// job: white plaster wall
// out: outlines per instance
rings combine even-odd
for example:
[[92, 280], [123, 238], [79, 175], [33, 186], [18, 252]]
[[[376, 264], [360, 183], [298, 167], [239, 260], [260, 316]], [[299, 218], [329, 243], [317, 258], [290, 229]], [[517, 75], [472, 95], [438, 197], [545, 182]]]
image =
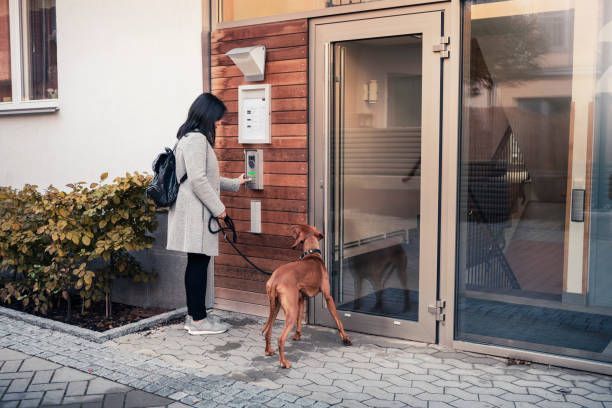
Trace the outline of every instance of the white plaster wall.
[[0, 185], [20, 186], [28, 182], [44, 187], [51, 183], [60, 186], [72, 181], [95, 181], [104, 170], [114, 176], [137, 170], [148, 170], [156, 154], [165, 146], [172, 146], [178, 126], [185, 118], [189, 105], [202, 89], [202, 59], [201, 42], [202, 20], [201, 0], [57, 0], [59, 111], [51, 114], [0, 116]]

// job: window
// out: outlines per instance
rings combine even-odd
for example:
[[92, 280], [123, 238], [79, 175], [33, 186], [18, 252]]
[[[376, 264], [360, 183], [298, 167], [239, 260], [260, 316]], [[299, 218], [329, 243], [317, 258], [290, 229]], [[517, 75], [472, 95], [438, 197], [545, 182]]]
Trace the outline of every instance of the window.
[[219, 21], [233, 21], [282, 14], [320, 9], [326, 7], [327, 0], [309, 0], [305, 1], [301, 0], [280, 0], [261, 2], [257, 2], [250, 0], [223, 0], [219, 2], [220, 10]]
[[56, 0], [0, 0], [0, 114], [4, 114], [55, 111], [58, 106], [57, 53], [56, 28]]
[[0, 0], [0, 102], [8, 102], [12, 101], [11, 70], [10, 39], [9, 24], [9, 15], [8, 0]]
[[373, 0], [268, 0], [264, 1], [242, 0], [218, 0], [218, 22], [224, 22], [235, 21], [263, 17], [302, 12], [317, 10], [323, 9], [327, 7], [334, 7], [367, 2]]

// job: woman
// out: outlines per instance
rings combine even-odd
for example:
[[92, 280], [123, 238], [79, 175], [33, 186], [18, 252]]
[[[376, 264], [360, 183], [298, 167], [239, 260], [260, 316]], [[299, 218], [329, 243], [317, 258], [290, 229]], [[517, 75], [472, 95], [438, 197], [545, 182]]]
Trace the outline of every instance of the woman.
[[167, 249], [187, 253], [187, 265], [185, 273], [185, 285], [188, 313], [184, 327], [192, 335], [224, 333], [230, 327], [215, 316], [207, 316], [205, 302], [207, 270], [211, 257], [218, 255], [218, 236], [209, 232], [208, 225], [211, 216], [222, 220], [226, 215], [225, 207], [220, 199], [220, 190], [238, 191], [240, 186], [248, 181], [243, 174], [235, 179], [220, 177], [218, 162], [214, 150], [216, 122], [220, 120], [226, 111], [226, 105], [211, 93], [204, 93], [197, 98], [190, 107], [187, 119], [180, 127], [177, 134], [178, 142], [175, 149], [176, 165], [176, 174], [178, 181], [186, 174], [187, 178], [180, 186], [177, 200], [170, 209], [168, 217], [168, 232]]

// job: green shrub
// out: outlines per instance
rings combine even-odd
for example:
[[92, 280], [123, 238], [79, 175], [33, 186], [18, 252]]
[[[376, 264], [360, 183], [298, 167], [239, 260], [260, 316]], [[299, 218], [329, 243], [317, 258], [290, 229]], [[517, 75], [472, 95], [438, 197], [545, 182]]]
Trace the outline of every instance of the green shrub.
[[[83, 182], [67, 185], [68, 191], [63, 191], [51, 186], [41, 193], [36, 186], [26, 185], [22, 190], [0, 187], [0, 269], [9, 270], [9, 278], [0, 289], [0, 300], [6, 303], [17, 301], [44, 314], [53, 306], [66, 301], [68, 318], [71, 310], [71, 294], [78, 294], [82, 299], [83, 310], [91, 307], [92, 303], [104, 300], [106, 304], [106, 314], [110, 315], [110, 294], [113, 280], [119, 277], [131, 278], [134, 282], [148, 282], [152, 277], [141, 268], [129, 252], [150, 248], [154, 239], [146, 234], [156, 228], [155, 205], [145, 197], [145, 190], [151, 176], [135, 173], [116, 178], [112, 183], [103, 183], [108, 176], [105, 172], [99, 182], [88, 186]], [[94, 263], [102, 266], [93, 267]]]

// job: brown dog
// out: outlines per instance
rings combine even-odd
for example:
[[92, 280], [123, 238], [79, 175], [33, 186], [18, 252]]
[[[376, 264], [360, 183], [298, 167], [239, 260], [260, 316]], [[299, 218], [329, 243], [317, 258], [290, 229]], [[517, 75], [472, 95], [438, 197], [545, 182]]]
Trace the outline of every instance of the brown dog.
[[266, 344], [265, 353], [269, 356], [274, 354], [271, 344], [272, 327], [281, 306], [285, 315], [285, 326], [279, 339], [279, 351], [280, 363], [283, 368], [290, 368], [291, 365], [285, 356], [284, 349], [286, 339], [293, 326], [297, 324], [296, 331], [293, 340], [300, 340], [301, 336], [302, 321], [305, 305], [305, 298], [317, 295], [320, 291], [325, 299], [328, 308], [337, 326], [344, 345], [352, 345], [337, 314], [335, 304], [330, 292], [329, 276], [320, 252], [319, 242], [324, 236], [315, 227], [304, 225], [292, 226], [293, 236], [296, 240], [291, 248], [295, 248], [302, 242], [304, 253], [299, 260], [284, 265], [276, 269], [267, 282], [266, 288], [270, 306], [269, 316], [262, 332], [265, 336]]

